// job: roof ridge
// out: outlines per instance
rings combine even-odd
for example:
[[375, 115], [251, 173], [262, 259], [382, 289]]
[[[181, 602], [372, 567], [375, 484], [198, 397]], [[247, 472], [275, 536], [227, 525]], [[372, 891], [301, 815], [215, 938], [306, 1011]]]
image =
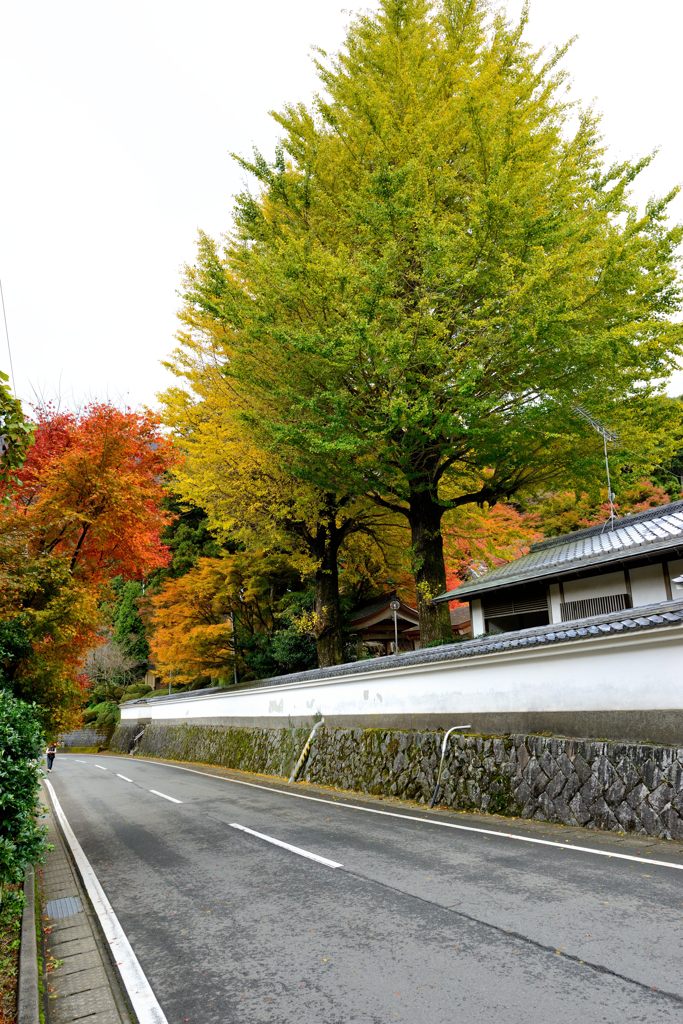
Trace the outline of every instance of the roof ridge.
[[610, 533], [634, 523], [646, 522], [655, 519], [661, 518], [669, 514], [683, 512], [683, 498], [662, 506], [657, 506], [631, 514], [627, 514], [616, 519], [613, 527], [609, 525], [609, 519], [603, 523], [542, 540], [531, 545], [530, 551], [540, 551], [564, 543], [606, 533]]

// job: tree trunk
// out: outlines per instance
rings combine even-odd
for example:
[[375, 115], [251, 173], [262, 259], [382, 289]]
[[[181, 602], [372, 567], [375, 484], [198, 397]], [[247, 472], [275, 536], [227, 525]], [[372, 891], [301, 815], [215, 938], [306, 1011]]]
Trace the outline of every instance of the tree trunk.
[[327, 667], [341, 663], [343, 659], [343, 650], [339, 594], [339, 585], [337, 551], [338, 546], [325, 530], [325, 541], [315, 579], [315, 610], [318, 629], [316, 636], [316, 644], [319, 667]]
[[441, 525], [444, 509], [427, 490], [415, 490], [411, 493], [408, 517], [411, 530], [413, 569], [417, 590], [421, 646], [452, 642], [452, 633], [448, 603], [433, 604], [433, 599], [447, 590]]

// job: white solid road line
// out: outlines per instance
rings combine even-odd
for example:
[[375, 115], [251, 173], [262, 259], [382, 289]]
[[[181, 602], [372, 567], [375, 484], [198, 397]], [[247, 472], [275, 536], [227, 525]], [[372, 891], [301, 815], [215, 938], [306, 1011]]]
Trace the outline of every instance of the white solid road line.
[[234, 779], [169, 763], [140, 758], [135, 761], [150, 763], [215, 779], [224, 782], [259, 789], [289, 797], [321, 803], [331, 807], [353, 810], [461, 831], [526, 843], [597, 856], [678, 870], [683, 870], [683, 865], [655, 859], [646, 858], [571, 844], [539, 839], [496, 830], [463, 825], [430, 818], [378, 809], [335, 800], [331, 800], [301, 793], [296, 793], [242, 780]]
[[275, 838], [256, 831], [237, 823], [231, 823], [230, 827], [241, 831], [247, 833], [273, 845], [277, 846], [310, 860], [317, 862], [334, 869], [343, 867], [343, 865], [298, 847], [289, 844]]
[[98, 916], [103, 933], [111, 949], [114, 962], [117, 967], [139, 1024], [169, 1024], [126, 936], [93, 870], [71, 828], [50, 782], [45, 781], [54, 809], [94, 909]]
[[97, 764], [95, 764], [95, 767], [99, 768], [101, 770], [107, 771], [107, 768], [101, 765]]
[[116, 773], [117, 777], [127, 782], [131, 783], [134, 781], [133, 780], [119, 773]]
[[171, 802], [178, 804], [182, 804], [182, 801], [153, 789], [151, 789], [148, 791]]

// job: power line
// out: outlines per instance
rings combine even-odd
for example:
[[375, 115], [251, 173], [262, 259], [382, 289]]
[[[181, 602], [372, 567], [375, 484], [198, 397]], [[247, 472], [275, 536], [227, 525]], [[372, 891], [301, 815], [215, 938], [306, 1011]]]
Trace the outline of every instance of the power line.
[[9, 360], [10, 372], [13, 390], [16, 398], [16, 387], [10, 341], [9, 333], [8, 329], [4, 296], [1, 278], [0, 281], [0, 298], [2, 306], [3, 316]]

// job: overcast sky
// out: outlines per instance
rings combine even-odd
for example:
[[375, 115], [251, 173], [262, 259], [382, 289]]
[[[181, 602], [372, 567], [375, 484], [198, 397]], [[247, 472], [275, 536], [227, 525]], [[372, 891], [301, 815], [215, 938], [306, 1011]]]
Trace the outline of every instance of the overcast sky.
[[[198, 227], [218, 236], [230, 226], [231, 196], [244, 185], [244, 174], [230, 162], [229, 152], [250, 153], [254, 144], [270, 155], [278, 133], [267, 112], [289, 101], [308, 100], [315, 88], [310, 47], [338, 48], [351, 14], [373, 5], [349, 0], [200, 0], [0, 0], [0, 265], [18, 394], [25, 401], [60, 398], [63, 405], [77, 406], [96, 398], [132, 405], [152, 404], [169, 379], [159, 363], [173, 348], [182, 264], [192, 261]], [[683, 0], [533, 0], [529, 36], [534, 45], [551, 45], [580, 36], [564, 63], [574, 82], [574, 95], [599, 109], [612, 157], [633, 157], [659, 148], [659, 155], [637, 188], [637, 200], [665, 192], [683, 179], [683, 135], [680, 128], [680, 42], [683, 37]], [[7, 346], [0, 321], [0, 368], [8, 369]], [[522, 0], [502, 3], [513, 16], [521, 10]], [[669, 390], [683, 392], [683, 372]], [[683, 219], [683, 199], [674, 205], [676, 219]]]

